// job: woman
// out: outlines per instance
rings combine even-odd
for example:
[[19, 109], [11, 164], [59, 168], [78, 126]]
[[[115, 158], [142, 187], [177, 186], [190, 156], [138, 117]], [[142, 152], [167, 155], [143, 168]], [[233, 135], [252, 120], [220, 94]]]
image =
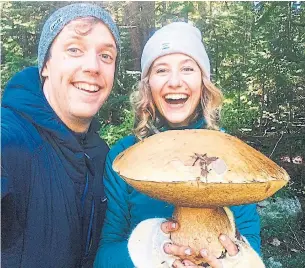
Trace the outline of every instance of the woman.
[[[132, 101], [135, 111], [135, 136], [128, 136], [119, 141], [109, 152], [106, 167], [104, 180], [108, 202], [108, 207], [99, 250], [95, 262], [95, 267], [137, 267], [141, 268], [172, 267], [182, 267], [194, 264], [183, 259], [187, 256], [192, 254], [192, 250], [186, 246], [173, 245], [169, 239], [169, 232], [175, 230], [178, 226], [173, 222], [164, 222], [166, 218], [172, 217], [173, 206], [162, 201], [156, 200], [141, 193], [125, 183], [112, 168], [113, 161], [119, 153], [136, 143], [139, 139], [143, 139], [157, 132], [172, 129], [194, 129], [203, 128], [218, 129], [216, 122], [217, 116], [222, 100], [222, 92], [210, 82], [210, 62], [203, 45], [200, 30], [186, 23], [178, 22], [167, 25], [156, 32], [145, 45], [141, 60], [142, 73], [138, 91], [133, 96]], [[260, 252], [260, 236], [259, 217], [256, 211], [256, 204], [231, 207], [239, 231], [249, 242], [252, 248], [245, 241], [231, 241], [228, 237], [221, 235], [220, 240], [227, 250], [227, 256], [220, 261], [203, 249], [200, 253], [211, 267], [264, 267], [258, 256]], [[251, 259], [259, 262], [259, 265], [252, 266], [247, 262]]]

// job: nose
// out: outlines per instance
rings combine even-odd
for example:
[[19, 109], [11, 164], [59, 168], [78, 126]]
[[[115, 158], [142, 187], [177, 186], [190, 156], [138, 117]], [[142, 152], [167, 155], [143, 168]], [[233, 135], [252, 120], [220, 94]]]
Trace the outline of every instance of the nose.
[[170, 75], [168, 82], [168, 85], [171, 87], [180, 87], [182, 84], [181, 77], [179, 71], [173, 70]]
[[95, 75], [100, 73], [100, 62], [98, 57], [99, 56], [95, 54], [97, 53], [89, 52], [85, 55], [84, 60], [82, 66], [83, 71], [86, 72], [93, 74], [95, 74]]

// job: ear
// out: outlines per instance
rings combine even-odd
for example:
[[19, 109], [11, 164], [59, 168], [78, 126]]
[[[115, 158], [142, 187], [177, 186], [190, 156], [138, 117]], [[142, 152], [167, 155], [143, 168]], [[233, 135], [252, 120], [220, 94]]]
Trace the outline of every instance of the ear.
[[42, 70], [41, 75], [43, 77], [48, 77], [49, 75], [49, 70], [48, 65], [49, 61], [47, 61], [44, 66]]

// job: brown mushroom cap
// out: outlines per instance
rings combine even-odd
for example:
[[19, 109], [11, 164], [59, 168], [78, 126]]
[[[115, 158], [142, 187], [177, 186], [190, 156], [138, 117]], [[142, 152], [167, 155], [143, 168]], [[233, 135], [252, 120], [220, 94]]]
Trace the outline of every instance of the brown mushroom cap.
[[237, 138], [219, 131], [207, 130], [175, 130], [163, 132], [149, 137], [129, 148], [117, 156], [113, 164], [114, 170], [132, 186], [142, 192], [155, 198], [181, 206], [196, 207], [226, 206], [251, 203], [260, 201], [272, 195], [289, 181], [289, 176], [286, 171], [264, 155]]

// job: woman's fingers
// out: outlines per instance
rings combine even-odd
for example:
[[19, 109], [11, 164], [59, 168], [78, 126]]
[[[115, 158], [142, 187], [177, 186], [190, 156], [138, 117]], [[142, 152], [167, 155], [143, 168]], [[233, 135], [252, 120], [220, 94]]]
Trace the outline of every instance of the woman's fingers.
[[163, 222], [161, 225], [161, 230], [165, 233], [167, 234], [174, 231], [178, 229], [178, 223], [173, 221], [165, 221], [167, 222]]
[[172, 267], [176, 268], [176, 267], [178, 268], [182, 267], [195, 268], [199, 268], [199, 266], [198, 266], [192, 262], [188, 260], [185, 260], [181, 262], [180, 260], [176, 260], [173, 264]]
[[229, 255], [230, 256], [234, 256], [238, 254], [236, 253], [240, 252], [238, 250], [238, 248], [234, 242], [227, 236], [223, 234], [221, 235], [220, 235], [219, 239], [221, 243], [227, 251], [227, 252]]
[[182, 263], [183, 263], [185, 267], [192, 268], [197, 268], [198, 266], [192, 262], [188, 260], [183, 260]]
[[192, 252], [191, 248], [183, 246], [178, 246], [174, 244], [169, 243], [165, 243], [164, 246], [164, 252], [168, 254], [176, 256], [182, 259], [188, 258], [187, 257], [192, 255], [193, 252]]
[[214, 255], [209, 253], [207, 250], [204, 249], [200, 251], [200, 253], [204, 260], [204, 262], [208, 263], [211, 266], [209, 267], [216, 268], [222, 268], [222, 265], [219, 259], [217, 259]]
[[185, 267], [180, 260], [175, 260], [175, 261], [172, 266], [172, 267], [177, 268], [184, 268]]
[[[185, 259], [193, 254], [191, 247], [180, 246], [170, 243], [164, 243], [164, 252], [171, 255], [178, 257], [185, 261], [176, 260], [172, 266], [178, 268], [187, 266], [191, 268], [197, 267], [195, 264]], [[221, 243], [227, 251], [230, 256], [235, 256], [238, 252], [238, 248], [235, 244], [229, 237], [225, 235], [220, 235], [219, 239]], [[217, 259], [214, 255], [210, 254], [207, 250], [203, 249], [200, 252], [205, 262], [209, 264], [213, 268], [222, 268], [222, 265], [219, 259]], [[166, 221], [161, 224], [161, 228], [164, 233], [169, 233], [178, 229], [178, 224], [173, 221]]]

